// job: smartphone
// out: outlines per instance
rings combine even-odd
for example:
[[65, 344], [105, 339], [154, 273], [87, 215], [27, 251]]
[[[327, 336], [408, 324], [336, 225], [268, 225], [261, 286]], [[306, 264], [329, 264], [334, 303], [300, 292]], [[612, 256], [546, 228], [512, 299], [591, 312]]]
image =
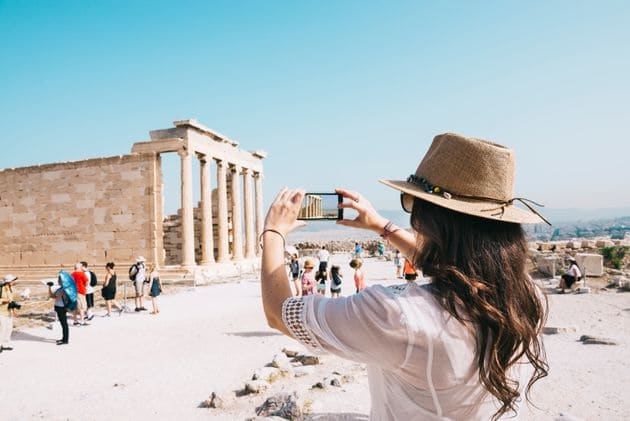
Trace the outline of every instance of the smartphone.
[[343, 198], [340, 194], [334, 193], [310, 193], [305, 193], [298, 217], [299, 220], [336, 220], [343, 219], [343, 209], [337, 206], [342, 203]]

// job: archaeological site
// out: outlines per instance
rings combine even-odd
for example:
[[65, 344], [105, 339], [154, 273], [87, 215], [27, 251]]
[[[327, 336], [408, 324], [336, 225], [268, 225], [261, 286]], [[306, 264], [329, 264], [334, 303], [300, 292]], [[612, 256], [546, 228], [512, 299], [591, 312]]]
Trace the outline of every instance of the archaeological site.
[[[254, 271], [259, 268], [260, 255], [257, 240], [263, 224], [262, 189], [264, 151], [251, 152], [240, 149], [238, 143], [192, 120], [174, 121], [174, 127], [150, 131], [150, 140], [133, 144], [129, 154], [107, 157], [0, 170], [0, 271], [31, 279], [54, 278], [59, 269], [69, 269], [78, 260], [86, 260], [94, 267], [102, 268], [106, 262], [114, 261], [123, 272], [139, 256], [145, 256], [148, 266], [156, 264], [168, 279], [205, 283]], [[175, 215], [165, 215], [164, 207], [163, 155], [178, 153], [180, 190], [179, 209]], [[194, 185], [199, 185], [198, 202], [193, 204]], [[194, 174], [193, 160], [200, 171]]]

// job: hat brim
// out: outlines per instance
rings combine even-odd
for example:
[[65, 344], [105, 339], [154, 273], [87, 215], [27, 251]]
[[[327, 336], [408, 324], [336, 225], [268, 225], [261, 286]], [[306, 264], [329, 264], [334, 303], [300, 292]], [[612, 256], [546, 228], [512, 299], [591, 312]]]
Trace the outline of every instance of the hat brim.
[[440, 194], [429, 193], [425, 191], [420, 187], [405, 180], [378, 180], [382, 183], [390, 187], [418, 198], [442, 207], [458, 212], [487, 219], [505, 222], [525, 224], [535, 224], [544, 222], [544, 220], [534, 213], [528, 210], [522, 209], [514, 205], [505, 206], [502, 212], [497, 203], [493, 202], [473, 200], [467, 200], [459, 198], [452, 198], [448, 199]]

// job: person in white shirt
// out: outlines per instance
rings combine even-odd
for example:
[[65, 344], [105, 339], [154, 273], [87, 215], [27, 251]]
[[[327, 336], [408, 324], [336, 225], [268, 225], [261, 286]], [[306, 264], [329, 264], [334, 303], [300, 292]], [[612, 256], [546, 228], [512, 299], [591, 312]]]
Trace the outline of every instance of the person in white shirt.
[[136, 262], [130, 269], [129, 273], [134, 285], [135, 293], [135, 311], [138, 312], [147, 310], [143, 305], [143, 300], [145, 284], [148, 284], [147, 276], [147, 272], [145, 264], [145, 259], [143, 256], [139, 256], [136, 260]]
[[[355, 210], [356, 218], [337, 221], [340, 225], [368, 230], [380, 235], [407, 256], [413, 256], [413, 263], [427, 277], [425, 282], [411, 282], [391, 287], [373, 285], [356, 294], [332, 299], [317, 294], [294, 298], [283, 270], [285, 235], [306, 223], [297, 219], [304, 193], [302, 189], [281, 189], [268, 211], [262, 233], [261, 293], [265, 316], [269, 325], [317, 352], [327, 352], [367, 365], [372, 420], [489, 420], [522, 415], [532, 384], [547, 375], [548, 367], [540, 334], [546, 315], [546, 300], [527, 274], [528, 248], [521, 224], [547, 222], [526, 200], [513, 197], [515, 162], [513, 150], [492, 142], [448, 133], [437, 136], [415, 172], [403, 180], [380, 180], [385, 184], [399, 191], [403, 209], [411, 214], [410, 220], [413, 232], [401, 229], [380, 215], [360, 193], [343, 189], [335, 189], [345, 199], [340, 207]], [[514, 206], [516, 200], [526, 203], [527, 209]]]
[[95, 288], [91, 285], [96, 283], [96, 276], [93, 272], [88, 269], [88, 263], [85, 261], [80, 261], [83, 270], [87, 278], [86, 293], [86, 305], [87, 303], [86, 319], [90, 321], [94, 318], [93, 310], [94, 304], [94, 294]]
[[319, 265], [319, 272], [322, 273], [327, 273], [328, 264], [329, 260], [330, 254], [326, 248], [326, 246], [322, 246], [318, 253]]
[[575, 283], [582, 279], [582, 274], [577, 262], [574, 257], [569, 257], [569, 267], [566, 273], [562, 275], [558, 286], [560, 289], [559, 293], [564, 293], [566, 288], [571, 289], [574, 284]]

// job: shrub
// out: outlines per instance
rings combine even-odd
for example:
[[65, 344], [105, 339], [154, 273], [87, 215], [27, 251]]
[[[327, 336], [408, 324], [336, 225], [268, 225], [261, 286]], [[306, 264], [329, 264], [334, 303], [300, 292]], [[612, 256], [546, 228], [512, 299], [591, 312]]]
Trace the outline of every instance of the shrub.
[[602, 247], [600, 250], [602, 255], [607, 263], [616, 269], [622, 269], [624, 265], [624, 260], [629, 247], [625, 246], [615, 246], [613, 247]]

